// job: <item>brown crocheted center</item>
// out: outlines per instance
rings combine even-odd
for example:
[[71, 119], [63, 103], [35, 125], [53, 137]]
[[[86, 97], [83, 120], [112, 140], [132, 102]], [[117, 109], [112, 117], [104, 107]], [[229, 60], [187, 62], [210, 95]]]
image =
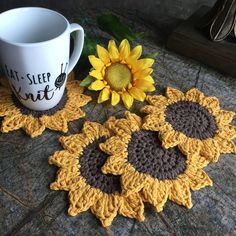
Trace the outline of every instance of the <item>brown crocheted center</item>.
[[108, 155], [100, 150], [98, 145], [106, 140], [105, 136], [100, 138], [95, 140], [87, 146], [84, 148], [83, 153], [80, 157], [79, 159], [80, 169], [81, 176], [83, 176], [88, 184], [93, 187], [97, 188], [106, 193], [110, 194], [116, 192], [120, 192], [120, 185], [119, 176], [115, 176], [111, 175], [110, 174], [106, 175], [101, 172], [101, 168], [105, 163], [108, 157]]
[[141, 130], [143, 131], [137, 131], [132, 134], [132, 138], [128, 145], [128, 162], [138, 171], [147, 174], [151, 175], [151, 176], [160, 180], [171, 179], [176, 179], [177, 176], [185, 171], [186, 167], [186, 158], [176, 147], [168, 149], [164, 149], [161, 145], [161, 143], [158, 137], [158, 133], [151, 131], [147, 131]]
[[187, 136], [191, 138], [196, 138], [202, 140], [209, 138], [212, 138], [216, 134], [217, 128], [216, 122], [214, 117], [209, 112], [206, 108], [195, 102], [189, 101], [179, 101], [175, 103], [168, 106], [166, 110], [166, 121], [170, 123], [175, 130], [183, 133]]
[[54, 107], [48, 110], [40, 111], [38, 111], [32, 110], [26, 107], [18, 100], [14, 94], [13, 92], [12, 96], [13, 102], [16, 107], [20, 109], [21, 113], [25, 115], [31, 115], [36, 118], [38, 118], [44, 115], [50, 116], [54, 115], [57, 111], [62, 110], [64, 108], [67, 101], [68, 100], [67, 89], [65, 89], [64, 93], [59, 103]]

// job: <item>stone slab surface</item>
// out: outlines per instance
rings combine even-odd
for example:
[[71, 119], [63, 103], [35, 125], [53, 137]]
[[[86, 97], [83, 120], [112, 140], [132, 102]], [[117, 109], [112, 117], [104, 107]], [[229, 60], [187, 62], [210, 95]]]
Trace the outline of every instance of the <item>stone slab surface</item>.
[[[218, 163], [207, 166], [206, 171], [214, 181], [214, 185], [192, 193], [194, 208], [188, 210], [171, 202], [167, 203], [162, 213], [155, 213], [150, 205], [146, 205], [146, 220], [142, 223], [119, 216], [115, 219], [111, 227], [105, 229], [101, 227], [99, 222], [89, 211], [74, 217], [68, 217], [67, 212], [68, 205], [67, 198], [67, 193], [60, 191], [51, 191], [48, 186], [55, 178], [57, 169], [53, 166], [48, 165], [47, 158], [56, 150], [61, 150], [58, 138], [62, 134], [47, 130], [41, 137], [30, 139], [21, 131], [16, 131], [9, 134], [0, 134], [0, 235], [82, 235], [118, 235], [122, 236], [165, 235], [236, 235], [236, 176], [235, 172], [236, 166], [236, 155], [223, 155]], [[156, 94], [162, 94], [167, 86], [172, 86], [183, 91], [196, 87], [208, 95], [219, 97], [223, 108], [236, 111], [236, 79], [221, 74], [205, 66], [187, 58], [182, 57], [167, 50], [164, 45], [165, 39], [161, 31], [139, 19], [135, 18], [135, 14], [128, 15], [120, 13], [122, 20], [136, 29], [148, 32], [148, 36], [138, 42], [143, 45], [145, 53], [160, 52], [160, 56], [158, 57], [154, 66], [154, 75], [157, 89]], [[83, 108], [87, 115], [86, 119], [103, 123], [110, 116], [122, 117], [125, 110], [122, 105], [113, 107], [107, 103], [97, 105], [95, 100]], [[85, 29], [95, 32], [102, 42], [107, 43], [111, 36], [98, 30], [95, 21], [96, 12], [87, 10], [81, 11], [75, 9], [62, 12], [72, 20], [76, 20], [77, 14], [82, 18], [85, 13], [89, 23], [84, 22]], [[82, 119], [71, 123], [68, 134], [79, 132], [85, 119]], [[142, 104], [136, 103], [131, 111], [137, 113]], [[78, 63], [78, 77], [85, 73], [80, 71]], [[97, 94], [86, 91], [87, 94], [91, 94], [96, 98]]]

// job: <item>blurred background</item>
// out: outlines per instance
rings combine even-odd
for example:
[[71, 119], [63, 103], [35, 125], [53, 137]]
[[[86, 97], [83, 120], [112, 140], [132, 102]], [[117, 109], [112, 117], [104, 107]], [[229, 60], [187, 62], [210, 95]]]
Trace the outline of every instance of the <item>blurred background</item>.
[[202, 5], [212, 6], [216, 0], [127, 0], [123, 1], [113, 0], [109, 0], [105, 1], [101, 0], [1, 0], [0, 3], [1, 7], [1, 11], [13, 8], [24, 6], [40, 6], [49, 8], [60, 11], [66, 15], [71, 8], [96, 8], [98, 11], [102, 8], [115, 9], [128, 14], [129, 10], [136, 14], [140, 17], [151, 22], [157, 22], [166, 18], [173, 19], [175, 18], [180, 19], [184, 19], [189, 16]]

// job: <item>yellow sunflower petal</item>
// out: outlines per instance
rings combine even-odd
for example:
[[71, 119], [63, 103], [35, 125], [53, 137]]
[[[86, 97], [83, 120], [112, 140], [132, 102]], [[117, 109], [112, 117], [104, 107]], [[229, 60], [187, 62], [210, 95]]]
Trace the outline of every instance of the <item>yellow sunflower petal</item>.
[[31, 136], [33, 138], [41, 134], [42, 134], [46, 127], [45, 126], [40, 120], [39, 118], [28, 117], [28, 118], [25, 123], [24, 127], [23, 127], [27, 134]]
[[178, 146], [181, 151], [185, 154], [198, 153], [200, 150], [203, 144], [202, 144], [201, 140], [195, 139], [188, 139], [184, 142], [179, 144]]
[[120, 56], [120, 60], [124, 60], [129, 56], [130, 52], [130, 45], [127, 39], [124, 39], [120, 44], [119, 48]]
[[130, 89], [129, 90], [130, 95], [134, 97], [136, 100], [140, 101], [144, 101], [146, 96], [146, 95], [141, 89], [134, 87], [133, 87]]
[[186, 140], [186, 136], [182, 133], [177, 131], [170, 131], [172, 132], [168, 132], [162, 133], [161, 138], [162, 136], [162, 140], [163, 146], [167, 149], [173, 147], [179, 144], [180, 143], [184, 142]]
[[119, 211], [119, 215], [120, 214], [126, 217], [134, 218], [140, 221], [143, 221], [144, 219], [144, 205], [140, 196], [140, 194], [133, 193], [135, 194], [130, 194], [129, 196], [121, 198], [121, 203]]
[[150, 76], [148, 76], [142, 79], [149, 82], [153, 84], [155, 83], [155, 82], [152, 76], [148, 75]]
[[231, 123], [231, 122], [233, 119], [235, 115], [235, 112], [230, 111], [220, 110], [218, 114], [215, 118], [216, 122], [221, 124], [222, 125], [226, 125], [230, 123]]
[[99, 45], [96, 46], [98, 56], [103, 62], [104, 64], [108, 64], [110, 61], [110, 59], [108, 51], [103, 47]]
[[225, 154], [229, 153], [233, 153], [236, 154], [236, 145], [233, 141], [229, 140], [226, 140], [219, 137], [217, 137], [217, 140], [220, 147], [220, 152]]
[[160, 114], [151, 114], [144, 117], [143, 127], [141, 127], [147, 130], [158, 131], [160, 131], [162, 129], [166, 128], [167, 123], [166, 125], [165, 119], [163, 113], [158, 113]]
[[147, 68], [145, 69], [144, 69], [140, 71], [138, 71], [133, 74], [135, 79], [143, 79], [149, 76], [153, 71], [153, 69], [151, 68]]
[[119, 139], [119, 137], [115, 136], [112, 137], [105, 141], [105, 143], [102, 143], [99, 145], [101, 149], [102, 150], [108, 154], [111, 155], [116, 154], [120, 154], [125, 151], [126, 144]]
[[103, 194], [101, 191], [94, 188], [92, 188], [88, 185], [86, 185], [84, 186], [70, 191], [69, 194], [70, 208], [69, 206], [68, 213], [69, 215], [74, 216], [84, 211], [87, 211], [91, 206], [95, 204], [95, 202], [99, 200], [102, 196]]
[[131, 120], [131, 126], [129, 127], [132, 127], [132, 130], [135, 131], [141, 128], [142, 124], [142, 120], [141, 117], [140, 117], [137, 115], [133, 113], [127, 111], [125, 112], [125, 116], [130, 122]]
[[220, 153], [220, 149], [217, 141], [213, 139], [206, 139], [208, 140], [204, 140], [203, 143], [200, 153], [204, 156], [209, 160], [215, 162], [219, 159]]
[[51, 156], [50, 156], [48, 160], [49, 164], [53, 164], [58, 166], [59, 167], [64, 167], [74, 165], [72, 164], [76, 163], [76, 160], [75, 155], [72, 154], [66, 150], [61, 150], [63, 151], [57, 151]]
[[103, 89], [106, 85], [103, 81], [99, 80], [95, 80], [97, 81], [92, 82], [89, 87], [90, 90], [93, 90], [98, 91]]
[[173, 184], [169, 192], [169, 196], [170, 200], [171, 200], [177, 203], [178, 204], [185, 206], [188, 208], [190, 208], [192, 207], [191, 194], [190, 190], [188, 186], [185, 182], [181, 181], [173, 181]]
[[110, 226], [113, 220], [116, 216], [121, 203], [120, 202], [120, 197], [116, 195], [104, 194], [103, 195], [99, 200], [95, 202], [95, 204], [91, 206], [91, 209], [92, 213], [96, 215], [97, 217], [101, 222], [104, 228]]
[[222, 138], [226, 138], [224, 139], [228, 140], [236, 138], [236, 126], [230, 125], [226, 125], [218, 131], [218, 136]]
[[89, 55], [91, 56], [88, 56], [90, 62], [94, 69], [101, 71], [103, 69], [104, 65], [103, 61], [102, 60], [98, 58], [93, 55]]
[[182, 99], [183, 97], [184, 99], [184, 93], [183, 93], [180, 91], [176, 89], [169, 87], [167, 87], [166, 92], [166, 96], [170, 99], [174, 101], [178, 100], [177, 101]]
[[111, 100], [111, 102], [112, 106], [116, 106], [120, 101], [120, 96], [116, 91], [112, 91]]
[[169, 190], [171, 186], [172, 185], [168, 184], [168, 181], [162, 181], [156, 180], [154, 181], [144, 186], [144, 187], [142, 190], [144, 198], [144, 201], [146, 201], [153, 205], [156, 209], [158, 213], [159, 212], [163, 210], [164, 205], [166, 202], [168, 198], [169, 192]]
[[168, 100], [165, 96], [159, 95], [155, 95], [153, 96], [147, 96], [146, 99], [148, 102], [150, 104], [157, 107], [166, 107], [168, 104]]
[[212, 181], [208, 175], [202, 170], [199, 170], [195, 173], [189, 173], [187, 174], [189, 178], [188, 179], [188, 180], [190, 184], [191, 189], [194, 190], [198, 190], [202, 188], [207, 186], [211, 186], [213, 185]]
[[109, 55], [112, 62], [116, 62], [119, 61], [119, 53], [118, 49], [114, 40], [110, 40], [108, 46]]
[[2, 122], [2, 124], [1, 131], [5, 133], [8, 133], [10, 131], [17, 130], [23, 127], [24, 126], [27, 119], [27, 116], [25, 115], [19, 114], [10, 116], [10, 114], [7, 116], [5, 116]]
[[154, 59], [148, 58], [143, 58], [145, 59], [140, 59], [135, 63], [133, 68], [134, 72], [143, 70], [152, 66], [154, 62]]
[[134, 48], [132, 50], [128, 58], [128, 60], [138, 60], [142, 54], [142, 47], [143, 46], [139, 45]]
[[100, 93], [98, 99], [98, 103], [101, 103], [105, 101], [109, 100], [110, 96], [110, 89], [109, 89], [105, 87]]
[[99, 80], [103, 80], [103, 78], [102, 73], [98, 70], [93, 70], [89, 72], [89, 75]]
[[145, 80], [136, 80], [135, 83], [135, 87], [136, 87], [146, 92], [150, 92], [155, 91], [155, 87], [152, 83]]
[[133, 98], [128, 92], [124, 91], [121, 96], [123, 102], [126, 108], [129, 109], [132, 107], [133, 103]]
[[202, 105], [209, 109], [213, 114], [217, 113], [217, 116], [219, 111], [220, 111], [220, 106], [218, 98], [214, 97], [205, 97], [205, 99], [204, 97], [200, 103]]

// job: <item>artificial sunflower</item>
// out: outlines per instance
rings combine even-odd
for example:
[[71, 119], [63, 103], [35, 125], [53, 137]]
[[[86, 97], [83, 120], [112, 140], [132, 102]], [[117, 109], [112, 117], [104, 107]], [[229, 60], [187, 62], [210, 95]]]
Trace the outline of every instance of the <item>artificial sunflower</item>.
[[130, 109], [133, 103], [134, 99], [140, 101], [144, 101], [146, 96], [145, 92], [149, 92], [155, 90], [153, 77], [152, 79], [151, 74], [153, 71], [152, 67], [154, 60], [150, 58], [139, 59], [142, 53], [142, 46], [140, 45], [131, 50], [128, 40], [124, 39], [117, 48], [116, 44], [114, 40], [110, 40], [108, 46], [108, 50], [98, 45], [97, 46], [97, 53], [98, 57], [91, 55], [89, 56], [89, 60], [93, 68], [90, 72], [90, 76], [94, 77], [96, 80], [90, 84], [89, 89], [98, 91], [101, 90], [98, 99], [98, 103], [101, 103], [110, 99], [111, 97], [111, 104], [114, 106], [119, 103], [121, 98], [126, 108]]
[[109, 130], [102, 125], [94, 122], [85, 122], [82, 131], [82, 133], [60, 138], [60, 140], [65, 150], [55, 152], [54, 155], [49, 158], [49, 163], [54, 164], [60, 167], [56, 181], [50, 185], [52, 190], [62, 190], [69, 191], [69, 197], [70, 205], [68, 212], [72, 217], [91, 208], [92, 213], [96, 215], [104, 227], [109, 226], [118, 213], [127, 217], [135, 218], [141, 221], [144, 220], [144, 206], [140, 195], [136, 193], [132, 193], [127, 197], [120, 195], [120, 182], [118, 176], [109, 175], [105, 175], [101, 172], [101, 168], [107, 159], [108, 155], [103, 152], [99, 149], [99, 144], [111, 136]]
[[181, 151], [187, 154], [200, 151], [200, 155], [204, 156], [207, 160], [215, 162], [219, 159], [220, 153], [236, 153], [236, 146], [232, 140], [236, 137], [236, 127], [230, 124], [235, 114], [234, 112], [222, 110], [220, 109], [219, 100], [215, 97], [207, 97], [195, 87], [184, 94], [180, 91], [173, 88], [167, 88], [166, 92], [166, 96], [148, 96], [147, 101], [151, 104], [144, 107], [140, 110], [148, 114], [144, 119], [144, 123], [143, 128], [148, 130], [159, 131], [160, 137], [165, 148], [173, 147], [177, 145]]
[[142, 192], [143, 200], [152, 204], [158, 212], [163, 210], [163, 207], [168, 198], [173, 201], [190, 209], [192, 206], [190, 189], [197, 190], [206, 186], [212, 185], [212, 181], [202, 168], [207, 165], [207, 161], [196, 153], [189, 155], [185, 155], [176, 147], [168, 149], [163, 148], [158, 138], [158, 132], [143, 130], [141, 118], [134, 114], [126, 113], [126, 118], [117, 120], [110, 125], [110, 129], [116, 134], [101, 145], [100, 143], [100, 149], [110, 155], [110, 157], [102, 168], [103, 173], [110, 173], [116, 175], [121, 175], [121, 184], [124, 194], [128, 195], [132, 192]]
[[4, 117], [2, 123], [1, 132], [5, 133], [22, 128], [26, 133], [32, 137], [35, 137], [42, 134], [45, 129], [47, 128], [58, 131], [67, 132], [68, 130], [68, 122], [78, 119], [84, 116], [84, 112], [79, 107], [86, 105], [91, 99], [91, 97], [82, 94], [83, 88], [79, 85], [79, 81], [74, 80], [74, 75], [75, 74], [71, 73], [68, 78], [66, 87], [65, 92], [61, 100], [57, 106], [49, 110], [45, 111], [34, 111], [27, 108], [22, 105], [15, 96], [7, 85], [0, 87], [0, 117]]

